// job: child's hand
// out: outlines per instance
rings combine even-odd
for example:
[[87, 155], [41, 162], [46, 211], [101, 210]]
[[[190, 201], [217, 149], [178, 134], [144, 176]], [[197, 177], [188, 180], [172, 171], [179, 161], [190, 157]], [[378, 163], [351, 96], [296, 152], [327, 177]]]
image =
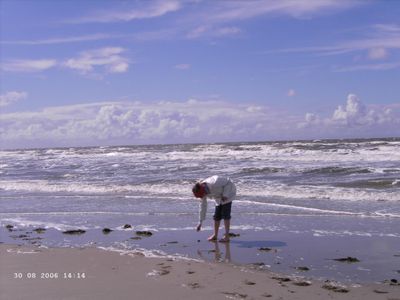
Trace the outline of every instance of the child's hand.
[[200, 223], [199, 223], [196, 228], [196, 231], [200, 231], [201, 229], [202, 224]]

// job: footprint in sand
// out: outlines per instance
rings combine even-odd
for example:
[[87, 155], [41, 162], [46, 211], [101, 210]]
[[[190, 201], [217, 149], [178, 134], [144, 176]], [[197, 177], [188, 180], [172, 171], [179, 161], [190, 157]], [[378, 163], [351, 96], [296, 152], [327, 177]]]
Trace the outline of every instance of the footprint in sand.
[[187, 285], [193, 289], [200, 288], [202, 287], [199, 283], [195, 282], [194, 283], [190, 283]]

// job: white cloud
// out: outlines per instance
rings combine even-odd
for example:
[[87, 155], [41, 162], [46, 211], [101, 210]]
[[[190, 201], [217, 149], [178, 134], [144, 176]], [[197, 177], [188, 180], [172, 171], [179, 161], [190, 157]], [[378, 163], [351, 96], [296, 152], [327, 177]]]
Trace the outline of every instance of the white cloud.
[[278, 116], [264, 107], [250, 106], [246, 104], [231, 104], [219, 101], [206, 101], [190, 100], [186, 102], [160, 102], [148, 104], [137, 102], [119, 102], [69, 106], [48, 108], [37, 112], [27, 112], [3, 114], [0, 118], [0, 139], [11, 147], [29, 146], [111, 144], [126, 143], [131, 144], [150, 143], [198, 142], [205, 141], [253, 140], [260, 136], [273, 136], [278, 129], [288, 126], [282, 122], [282, 116]]
[[128, 59], [120, 55], [126, 50], [119, 47], [107, 47], [98, 49], [81, 52], [79, 56], [75, 58], [71, 58], [67, 60], [64, 64], [65, 67], [77, 70], [82, 73], [85, 74], [96, 71], [96, 68], [103, 68], [108, 73], [122, 73], [127, 71], [129, 67]]
[[[264, 51], [265, 54], [278, 53], [313, 53], [324, 56], [348, 54], [354, 53], [363, 54], [358, 57], [365, 57], [369, 60], [381, 60], [389, 58], [389, 52], [393, 52], [393, 54], [400, 54], [400, 26], [392, 24], [377, 24], [369, 27], [365, 37], [344, 41], [332, 45], [292, 48], [291, 48]], [[335, 66], [332, 71], [342, 72], [364, 70], [385, 70], [399, 68], [400, 64], [398, 60], [392, 60], [385, 63], [379, 63], [369, 64], [361, 61], [360, 64], [351, 66]], [[394, 57], [397, 55], [392, 55], [390, 56]]]
[[346, 107], [339, 105], [337, 109], [335, 110], [331, 119], [332, 122], [337, 123], [349, 125], [355, 125], [363, 123], [367, 114], [367, 110], [365, 106], [359, 99], [355, 94], [349, 94], [347, 98]]
[[307, 124], [318, 124], [320, 123], [320, 119], [319, 116], [316, 115], [312, 113], [306, 113], [305, 118]]
[[40, 72], [51, 68], [56, 66], [57, 65], [57, 61], [53, 59], [49, 59], [29, 60], [24, 60], [20, 59], [22, 60], [9, 60], [2, 63], [1, 68], [2, 70], [12, 72]]
[[294, 89], [289, 89], [287, 93], [288, 98], [289, 97], [292, 97], [296, 95], [296, 93]]
[[306, 52], [317, 53], [321, 55], [337, 55], [363, 51], [367, 52], [367, 57], [371, 59], [379, 59], [386, 58], [388, 54], [388, 50], [400, 50], [400, 30], [394, 30], [400, 28], [393, 25], [387, 25], [381, 24], [379, 25], [375, 25], [368, 29], [367, 35], [362, 38], [354, 39], [340, 42], [333, 45], [318, 46], [294, 48], [290, 48], [266, 51], [265, 53], [291, 53]]
[[202, 25], [198, 26], [191, 30], [186, 34], [186, 38], [192, 39], [201, 37], [205, 36], [209, 37], [215, 37], [234, 36], [239, 34], [243, 31], [241, 29], [235, 26], [223, 27], [213, 26], [209, 24], [207, 25]]
[[208, 2], [204, 1], [168, 0], [159, 0], [157, 1], [138, 1], [134, 8], [126, 8], [119, 10], [101, 11], [95, 12], [77, 19], [66, 21], [69, 23], [93, 23], [123, 22], [151, 18], [157, 18], [167, 14], [188, 8], [188, 12], [192, 7], [195, 12], [194, 17], [189, 11], [189, 17], [210, 25], [247, 19], [269, 14], [280, 14], [287, 15], [298, 18], [336, 10], [347, 9], [359, 5], [366, 4], [362, 1], [358, 0], [337, 1], [335, 0], [282, 0], [278, 1], [264, 0], [244, 0]]
[[191, 68], [191, 65], [189, 64], [178, 64], [174, 66], [175, 69], [182, 70], [187, 70]]
[[24, 59], [7, 61], [0, 66], [3, 71], [14, 72], [40, 72], [54, 67], [61, 66], [71, 69], [77, 70], [83, 74], [97, 74], [97, 72], [102, 71], [101, 73], [123, 73], [128, 71], [130, 61], [122, 55], [125, 49], [120, 47], [104, 47], [106, 48], [95, 49], [81, 52], [77, 57], [67, 59], [63, 62], [52, 59], [28, 60]]
[[305, 114], [305, 121], [299, 124], [299, 128], [310, 128], [324, 132], [328, 132], [335, 135], [344, 137], [348, 134], [349, 135], [364, 137], [377, 135], [380, 136], [399, 136], [400, 132], [400, 105], [366, 105], [354, 94], [349, 94], [345, 106], [339, 105], [334, 111], [330, 117], [324, 118], [312, 113]]
[[137, 2], [141, 4], [136, 7], [136, 8], [114, 11], [98, 12], [94, 14], [77, 19], [68, 21], [68, 23], [98, 23], [121, 22], [126, 22], [128, 21], [144, 19], [160, 17], [171, 12], [174, 12], [180, 9], [182, 5], [180, 1], [172, 0], [161, 0], [157, 1], [145, 1]]
[[4, 107], [16, 102], [27, 98], [27, 93], [25, 92], [11, 91], [0, 95], [0, 107]]
[[151, 31], [140, 31], [132, 33], [112, 33], [114, 34], [101, 33], [71, 37], [57, 37], [44, 39], [30, 40], [14, 40], [0, 41], [0, 44], [9, 45], [50, 45], [59, 44], [76, 43], [97, 41], [106, 40], [114, 40], [118, 39], [127, 40], [143, 41], [162, 40], [169, 39], [173, 37], [176, 37], [178, 32], [183, 30], [178, 28], [164, 28], [160, 29]]
[[205, 36], [217, 37], [228, 36], [234, 36], [239, 34], [243, 31], [239, 27], [230, 25], [230, 23], [246, 20], [269, 15], [286, 15], [297, 18], [309, 17], [318, 14], [342, 9], [346, 9], [363, 4], [361, 1], [355, 0], [342, 1], [330, 0], [315, 0], [311, 1], [303, 0], [282, 0], [278, 1], [264, 0], [236, 0], [234, 1], [224, 1], [204, 2], [196, 3], [196, 13], [193, 15], [189, 14], [186, 18], [187, 22], [193, 27], [186, 35], [187, 38], [197, 38]]
[[393, 33], [400, 32], [400, 26], [396, 24], [376, 24], [372, 26], [374, 27], [374, 28], [380, 31], [393, 32]]
[[130, 102], [109, 102], [55, 107], [51, 107], [35, 112], [6, 113], [0, 116], [0, 138], [7, 147], [72, 146], [115, 144], [175, 143], [190, 142], [210, 142], [289, 139], [303, 138], [346, 137], [347, 133], [357, 137], [400, 135], [400, 105], [382, 106], [364, 105], [355, 95], [349, 95], [346, 105], [338, 107], [330, 117], [322, 118], [316, 114], [308, 113], [305, 117], [285, 111], [274, 110], [265, 106], [217, 101], [204, 101], [192, 99], [185, 102], [165, 101], [152, 103]]
[[[100, 23], [123, 22], [153, 18], [159, 18], [168, 14], [180, 11], [173, 23], [167, 21], [166, 26], [174, 30], [165, 33], [169, 37], [177, 32], [183, 33], [189, 38], [195, 38], [203, 36], [212, 36], [216, 37], [227, 36], [233, 36], [243, 32], [239, 27], [226, 24], [267, 15], [276, 15], [274, 14], [287, 15], [297, 18], [310, 17], [318, 14], [350, 8], [359, 5], [366, 4], [360, 0], [335, 1], [337, 0], [282, 0], [278, 1], [264, 0], [209, 1], [165, 0], [153, 1], [136, 1], [132, 3], [123, 4], [123, 9], [111, 9], [108, 11], [96, 11], [76, 19], [67, 21], [67, 23]], [[144, 33], [145, 38], [166, 38], [155, 31], [154, 35]]]
[[332, 68], [334, 72], [344, 72], [365, 71], [382, 71], [387, 70], [396, 69], [400, 68], [400, 62], [387, 62], [389, 63], [384, 63], [364, 64], [348, 66]]
[[225, 36], [236, 35], [242, 32], [243, 31], [239, 28], [234, 26], [229, 26], [231, 27], [221, 27], [216, 29], [213, 35], [216, 36]]
[[190, 31], [186, 36], [188, 38], [197, 38], [201, 36], [207, 34], [205, 33], [209, 32], [211, 27], [207, 25], [200, 25], [202, 26], [198, 26]]
[[210, 12], [208, 19], [217, 22], [223, 22], [246, 19], [252, 18], [267, 14], [280, 14], [289, 15], [293, 17], [301, 17], [308, 16], [323, 12], [350, 8], [363, 3], [360, 1], [315, 0], [311, 1], [307, 0], [282, 0], [278, 1], [262, 0], [239, 0], [237, 1], [222, 1], [212, 4], [215, 8], [214, 12]]
[[117, 38], [124, 37], [124, 35], [117, 35], [103, 34], [99, 33], [99, 34], [88, 35], [71, 37], [52, 38], [37, 40], [28, 40], [0, 41], [0, 44], [23, 45], [49, 45], [53, 44], [74, 43], [79, 42], [94, 41], [108, 39], [112, 39]]
[[377, 47], [375, 48], [371, 48], [368, 53], [368, 57], [373, 60], [377, 60], [386, 58], [388, 56], [388, 52], [385, 48], [381, 47]]

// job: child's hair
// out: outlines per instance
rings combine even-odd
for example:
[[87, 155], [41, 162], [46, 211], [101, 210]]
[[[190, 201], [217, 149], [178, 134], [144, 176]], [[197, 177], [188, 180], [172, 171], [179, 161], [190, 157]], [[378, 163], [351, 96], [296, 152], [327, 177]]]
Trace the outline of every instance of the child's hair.
[[198, 182], [193, 186], [192, 190], [193, 194], [195, 194], [199, 193], [199, 192], [201, 188], [201, 184]]

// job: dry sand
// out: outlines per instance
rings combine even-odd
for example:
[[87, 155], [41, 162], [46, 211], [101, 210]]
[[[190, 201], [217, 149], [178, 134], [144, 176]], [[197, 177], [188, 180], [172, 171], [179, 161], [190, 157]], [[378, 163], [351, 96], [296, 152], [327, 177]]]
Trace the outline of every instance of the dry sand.
[[2, 244], [0, 248], [0, 298], [9, 300], [22, 299], [54, 300], [59, 299], [199, 299], [367, 299], [400, 300], [400, 286], [387, 283], [342, 287], [331, 283], [301, 280], [254, 269], [223, 263], [215, 263], [184, 260], [174, 260], [166, 258], [148, 258], [139, 254], [129, 255], [92, 248], [42, 248]]

